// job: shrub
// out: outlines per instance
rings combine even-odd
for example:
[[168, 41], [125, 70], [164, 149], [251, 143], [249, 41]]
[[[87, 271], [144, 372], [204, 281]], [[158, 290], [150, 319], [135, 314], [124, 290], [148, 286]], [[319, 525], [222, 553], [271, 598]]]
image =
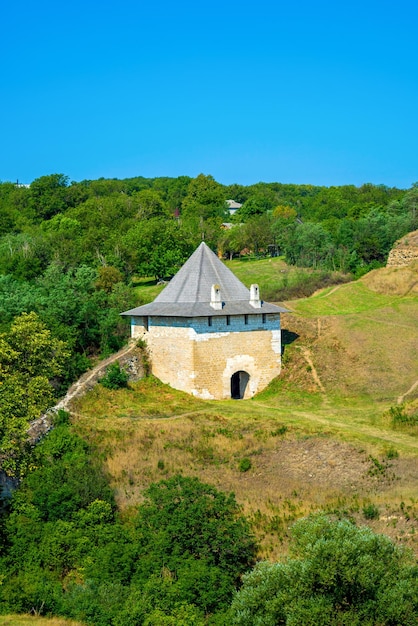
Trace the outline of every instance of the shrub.
[[379, 510], [377, 506], [373, 504], [369, 504], [364, 506], [362, 510], [363, 512], [364, 517], [369, 520], [376, 519], [380, 518], [379, 517]]
[[280, 425], [282, 426], [278, 426], [275, 430], [271, 431], [271, 436], [283, 436], [288, 431], [288, 427], [285, 425]]
[[394, 446], [390, 446], [386, 451], [386, 458], [389, 460], [391, 460], [399, 457], [399, 453]]
[[129, 377], [127, 372], [120, 368], [119, 362], [115, 362], [107, 367], [106, 373], [99, 381], [104, 387], [113, 390], [124, 388], [128, 387], [128, 381]]
[[356, 526], [347, 520], [335, 521], [322, 515], [300, 520], [293, 526], [289, 559], [279, 563], [261, 562], [243, 578], [243, 586], [233, 599], [229, 624], [237, 626], [275, 626], [279, 624], [294, 624], [331, 626], [337, 624], [390, 626], [396, 624], [407, 626], [416, 625], [418, 613], [418, 590], [415, 558], [405, 550], [393, 544], [389, 538], [373, 533], [369, 528]]
[[401, 405], [390, 407], [389, 412], [391, 419], [391, 423], [393, 427], [400, 426], [414, 426], [418, 425], [418, 413], [416, 412], [410, 413], [405, 410], [405, 406]]
[[53, 416], [53, 423], [55, 427], [62, 426], [62, 425], [67, 426], [71, 425], [70, 424], [70, 413], [62, 409], [59, 409]]
[[250, 470], [252, 466], [251, 460], [248, 458], [244, 458], [240, 460], [239, 465], [239, 471], [242, 472], [246, 472]]

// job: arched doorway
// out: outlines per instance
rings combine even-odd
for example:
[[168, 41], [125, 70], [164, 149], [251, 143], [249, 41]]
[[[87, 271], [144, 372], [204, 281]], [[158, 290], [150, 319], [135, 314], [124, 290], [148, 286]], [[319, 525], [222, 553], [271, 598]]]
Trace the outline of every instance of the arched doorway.
[[248, 373], [244, 371], [238, 371], [233, 374], [231, 378], [231, 399], [240, 399], [244, 398], [245, 393], [250, 377]]

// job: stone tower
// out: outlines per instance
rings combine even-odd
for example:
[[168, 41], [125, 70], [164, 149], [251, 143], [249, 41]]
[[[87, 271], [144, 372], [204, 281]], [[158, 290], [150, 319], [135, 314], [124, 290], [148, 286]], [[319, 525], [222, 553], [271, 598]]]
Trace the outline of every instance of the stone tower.
[[287, 309], [261, 301], [258, 285], [252, 285], [249, 291], [203, 242], [153, 302], [122, 313], [131, 318], [131, 337], [144, 339], [150, 351], [153, 375], [175, 388], [205, 399], [248, 398], [264, 388], [281, 371], [281, 340], [280, 313]]

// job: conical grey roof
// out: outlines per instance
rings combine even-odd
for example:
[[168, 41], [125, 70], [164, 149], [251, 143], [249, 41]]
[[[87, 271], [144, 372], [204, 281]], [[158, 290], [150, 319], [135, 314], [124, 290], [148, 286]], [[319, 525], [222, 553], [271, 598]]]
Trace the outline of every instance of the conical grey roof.
[[[272, 313], [286, 312], [286, 309], [275, 305], [262, 302], [261, 309], [255, 309], [250, 303], [250, 291], [245, 286], [208, 247], [203, 241], [169, 283], [152, 303], [122, 313], [122, 315], [138, 316], [149, 315], [191, 317], [200, 316]], [[222, 303], [222, 309], [216, 310], [210, 305], [212, 285], [219, 285]]]
[[249, 291], [233, 273], [219, 259], [203, 241], [165, 288], [156, 298], [153, 302], [182, 302], [186, 303], [197, 302], [211, 302], [211, 286], [217, 283], [220, 287], [222, 301], [249, 300]]

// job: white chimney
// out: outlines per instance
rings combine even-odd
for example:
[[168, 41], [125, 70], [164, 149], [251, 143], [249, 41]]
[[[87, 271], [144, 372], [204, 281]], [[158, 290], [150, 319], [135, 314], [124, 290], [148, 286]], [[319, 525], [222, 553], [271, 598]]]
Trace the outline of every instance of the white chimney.
[[211, 288], [211, 300], [210, 305], [213, 309], [218, 310], [222, 310], [222, 304], [220, 286], [217, 284], [213, 284]]
[[257, 284], [252, 284], [250, 287], [250, 305], [254, 307], [255, 308], [261, 308], [261, 303], [259, 291], [259, 288]]

